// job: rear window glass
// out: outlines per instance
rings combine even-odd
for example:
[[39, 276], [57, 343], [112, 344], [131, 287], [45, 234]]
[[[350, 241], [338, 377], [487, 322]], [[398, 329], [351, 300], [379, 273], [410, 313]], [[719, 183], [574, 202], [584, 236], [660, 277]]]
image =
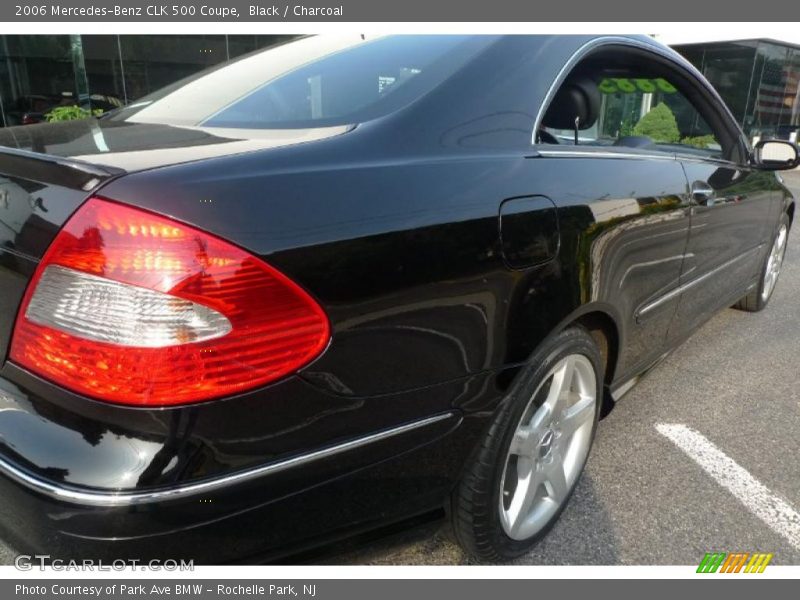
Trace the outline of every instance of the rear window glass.
[[110, 116], [114, 120], [230, 128], [306, 128], [357, 123], [389, 113], [417, 99], [445, 80], [495, 39], [487, 36], [446, 36], [391, 36], [372, 40], [359, 36], [344, 38], [315, 37], [302, 39], [251, 55], [185, 80], [153, 94]]

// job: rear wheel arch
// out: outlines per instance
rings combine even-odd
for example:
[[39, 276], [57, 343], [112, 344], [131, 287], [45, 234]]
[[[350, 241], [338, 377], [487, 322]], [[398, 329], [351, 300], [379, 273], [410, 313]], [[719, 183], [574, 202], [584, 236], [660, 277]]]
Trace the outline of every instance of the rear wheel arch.
[[[615, 375], [620, 346], [622, 342], [618, 323], [620, 318], [612, 306], [598, 303], [581, 305], [571, 313], [538, 342], [525, 361], [527, 365], [550, 340], [569, 328], [577, 326], [586, 330], [591, 336], [598, 347], [604, 371], [603, 384], [604, 392], [600, 409], [601, 418], [609, 413], [614, 403], [608, 390]], [[513, 375], [503, 387], [507, 392], [513, 389], [520, 377], [524, 375], [525, 369], [518, 364], [510, 371]], [[503, 409], [505, 402], [500, 400], [494, 408], [495, 414]], [[465, 461], [459, 478], [463, 476], [463, 470], [469, 461]], [[479, 444], [473, 450], [472, 455], [479, 450]]]
[[619, 354], [619, 332], [617, 324], [613, 317], [606, 312], [594, 310], [578, 317], [566, 326], [578, 325], [582, 326], [589, 331], [596, 343], [600, 352], [604, 367], [604, 384], [607, 386], [611, 384], [614, 378]]
[[563, 319], [551, 333], [547, 339], [572, 326], [579, 326], [587, 330], [597, 344], [603, 364], [603, 387], [604, 391], [601, 409], [601, 419], [609, 414], [614, 405], [614, 401], [610, 393], [611, 385], [615, 380], [620, 350], [624, 341], [624, 333], [620, 325], [622, 321], [621, 317], [612, 305], [601, 303], [583, 304]]
[[[507, 391], [513, 388], [515, 382], [520, 375], [520, 367], [530, 363], [543, 346], [566, 329], [576, 326], [583, 328], [590, 334], [599, 349], [604, 373], [602, 380], [605, 389], [603, 415], [607, 413], [613, 401], [607, 392], [615, 378], [621, 348], [624, 341], [624, 333], [619, 324], [623, 321], [617, 310], [610, 304], [596, 302], [579, 306], [562, 319], [557, 325], [545, 332], [532, 331], [537, 338], [535, 344], [524, 356], [505, 366], [510, 376], [501, 387]], [[516, 326], [524, 327], [526, 322], [518, 319]], [[501, 401], [496, 408], [502, 405]]]
[[614, 380], [620, 349], [624, 341], [624, 333], [620, 325], [622, 318], [616, 308], [609, 304], [598, 302], [580, 305], [561, 320], [542, 343], [551, 337], [572, 326], [578, 325], [589, 331], [597, 344], [604, 362], [604, 376], [603, 381], [606, 386], [610, 385]]
[[617, 309], [612, 305], [600, 302], [593, 302], [579, 306], [562, 318], [560, 322], [539, 339], [524, 360], [528, 362], [548, 341], [570, 327], [578, 326], [588, 331], [597, 345], [603, 362], [603, 376], [602, 380], [605, 391], [601, 416], [607, 415], [613, 405], [613, 401], [608, 391], [616, 376], [620, 349], [624, 343], [624, 332], [620, 325], [623, 321]]

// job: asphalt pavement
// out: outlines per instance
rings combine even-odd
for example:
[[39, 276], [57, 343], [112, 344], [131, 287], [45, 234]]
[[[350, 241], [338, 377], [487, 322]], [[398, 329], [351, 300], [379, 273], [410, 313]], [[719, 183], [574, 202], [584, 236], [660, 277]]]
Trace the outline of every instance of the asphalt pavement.
[[[621, 399], [609, 416], [601, 422], [587, 468], [570, 503], [549, 535], [530, 553], [515, 562], [519, 564], [625, 564], [698, 564], [706, 552], [774, 552], [773, 564], [800, 564], [799, 523], [791, 520], [800, 510], [800, 370], [800, 236], [796, 230], [790, 238], [782, 275], [768, 309], [756, 314], [727, 309], [716, 316]], [[323, 560], [328, 563], [355, 564], [464, 564], [470, 562], [440, 527], [427, 525]], [[735, 463], [734, 483], [724, 481], [725, 474], [700, 464], [657, 429], [657, 425], [686, 425], [727, 457], [721, 464]], [[800, 171], [784, 176], [800, 198]], [[768, 494], [768, 507], [754, 506], [752, 490]], [[14, 551], [0, 544], [0, 564], [11, 564]]]

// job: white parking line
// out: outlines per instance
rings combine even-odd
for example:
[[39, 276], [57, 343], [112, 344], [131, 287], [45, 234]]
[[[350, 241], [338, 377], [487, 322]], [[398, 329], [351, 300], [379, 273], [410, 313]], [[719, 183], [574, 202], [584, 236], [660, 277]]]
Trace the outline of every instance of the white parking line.
[[792, 546], [800, 550], [800, 513], [789, 504], [771, 491], [701, 434], [682, 424], [670, 424], [660, 423], [655, 426], [658, 431], [670, 440], [709, 474], [718, 483], [729, 491], [751, 512], [777, 533], [787, 539]]

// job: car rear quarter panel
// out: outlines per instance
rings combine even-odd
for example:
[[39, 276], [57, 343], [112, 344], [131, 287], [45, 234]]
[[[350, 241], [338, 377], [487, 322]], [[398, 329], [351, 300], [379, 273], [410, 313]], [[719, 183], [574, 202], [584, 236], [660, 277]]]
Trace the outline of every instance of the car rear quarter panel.
[[171, 214], [242, 245], [292, 277], [318, 299], [330, 317], [333, 333], [330, 347], [316, 362], [303, 370], [302, 377], [339, 395], [355, 397], [394, 393], [450, 381], [524, 360], [527, 351], [513, 346], [520, 336], [507, 334], [518, 291], [533, 278], [540, 289], [553, 282], [552, 292], [541, 295], [535, 317], [542, 324], [558, 322], [558, 313], [567, 303], [555, 301], [561, 276], [556, 261], [523, 272], [506, 268], [499, 243], [498, 212], [501, 200], [534, 192], [542, 185], [536, 164], [521, 154], [475, 154], [433, 159], [400, 159], [299, 169], [291, 173], [247, 172], [232, 176], [227, 168], [185, 167], [171, 185], [169, 170], [126, 177], [102, 190], [107, 197], [163, 210], [165, 197]]

